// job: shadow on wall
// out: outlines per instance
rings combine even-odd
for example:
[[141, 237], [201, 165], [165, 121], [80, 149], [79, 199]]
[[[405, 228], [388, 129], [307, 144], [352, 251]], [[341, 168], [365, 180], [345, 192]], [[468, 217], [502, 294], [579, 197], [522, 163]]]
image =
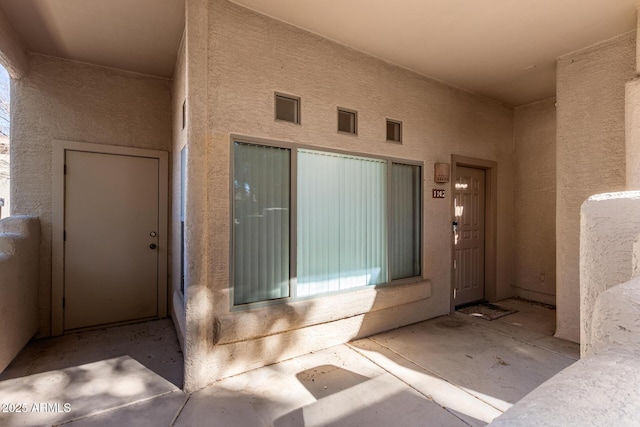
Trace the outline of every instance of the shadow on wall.
[[[321, 297], [232, 312], [215, 318], [214, 339], [208, 351], [208, 357], [204, 368], [207, 381], [214, 381], [294, 357], [348, 342], [354, 339], [424, 320], [431, 291], [430, 281], [400, 285], [375, 287], [371, 286], [340, 293], [326, 295]], [[208, 385], [203, 383], [195, 389]]]

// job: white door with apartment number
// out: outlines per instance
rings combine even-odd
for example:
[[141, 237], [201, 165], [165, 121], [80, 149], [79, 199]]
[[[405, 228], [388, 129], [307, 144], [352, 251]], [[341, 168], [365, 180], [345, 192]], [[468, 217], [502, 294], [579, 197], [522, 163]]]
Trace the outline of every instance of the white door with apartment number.
[[456, 224], [453, 273], [454, 277], [454, 306], [482, 300], [485, 296], [485, 170], [458, 166], [456, 170], [456, 174], [454, 186], [454, 200], [455, 216], [454, 220]]
[[65, 165], [64, 188], [64, 223], [63, 322], [65, 331], [76, 329], [157, 317], [158, 313], [159, 211], [159, 158], [154, 158], [80, 151], [66, 150], [64, 156]]

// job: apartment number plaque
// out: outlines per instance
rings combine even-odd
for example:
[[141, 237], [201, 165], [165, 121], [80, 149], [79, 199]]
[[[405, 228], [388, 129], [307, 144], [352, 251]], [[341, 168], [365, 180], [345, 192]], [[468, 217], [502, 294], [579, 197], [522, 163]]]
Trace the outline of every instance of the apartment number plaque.
[[432, 192], [432, 198], [439, 198], [444, 199], [445, 197], [445, 190], [443, 189], [433, 189]]

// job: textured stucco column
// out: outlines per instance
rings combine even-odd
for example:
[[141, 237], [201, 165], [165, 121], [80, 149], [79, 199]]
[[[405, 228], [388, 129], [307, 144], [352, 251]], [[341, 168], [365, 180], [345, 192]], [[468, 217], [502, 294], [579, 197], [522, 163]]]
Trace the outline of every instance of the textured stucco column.
[[626, 189], [625, 161], [626, 156], [625, 135], [625, 83], [635, 77], [635, 32], [630, 32], [558, 59], [557, 78], [556, 207], [556, 267], [557, 337], [577, 342], [580, 337], [580, 271], [579, 267], [580, 227], [580, 206], [591, 195], [607, 192], [622, 191]]
[[185, 240], [186, 264], [185, 351], [184, 389], [189, 393], [205, 386], [208, 375], [202, 371], [207, 370], [205, 361], [209, 349], [213, 344], [213, 321], [211, 293], [209, 286], [207, 269], [209, 254], [207, 250], [208, 223], [207, 218], [207, 187], [208, 183], [207, 170], [207, 116], [207, 96], [208, 92], [207, 71], [208, 47], [208, 0], [187, 0], [185, 16], [186, 76], [187, 91], [187, 148]]
[[[637, 18], [640, 17], [640, 4], [636, 4], [636, 46], [640, 46], [640, 19]], [[636, 51], [636, 65], [635, 67], [637, 76], [638, 75], [640, 75], [640, 49], [637, 48]]]
[[589, 352], [591, 344], [592, 315], [598, 295], [612, 287], [628, 281], [632, 277], [634, 245], [640, 231], [640, 191], [602, 194], [590, 197], [583, 205], [581, 211], [580, 260], [580, 276], [581, 354], [585, 355]]
[[626, 180], [627, 190], [640, 190], [640, 77], [626, 83], [625, 109], [626, 143]]

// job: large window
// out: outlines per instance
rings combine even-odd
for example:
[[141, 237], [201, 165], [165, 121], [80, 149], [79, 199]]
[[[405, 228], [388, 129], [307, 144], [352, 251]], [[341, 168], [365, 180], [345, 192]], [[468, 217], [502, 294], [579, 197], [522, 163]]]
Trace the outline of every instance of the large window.
[[421, 235], [422, 175], [420, 166], [409, 162], [401, 163], [388, 159], [348, 155], [331, 152], [298, 148], [283, 148], [235, 141], [233, 157], [233, 265], [234, 305], [291, 297], [303, 297], [421, 276]]
[[416, 276], [420, 275], [421, 243], [420, 233], [421, 215], [421, 195], [422, 191], [421, 184], [421, 173], [420, 166], [396, 163], [392, 163], [391, 172], [391, 204], [392, 218], [390, 234], [391, 244], [390, 256], [391, 276], [392, 280]]
[[298, 155], [297, 296], [304, 296], [387, 282], [386, 195], [386, 162], [382, 160], [300, 149]]
[[235, 147], [234, 160], [234, 273], [234, 305], [252, 302], [289, 297], [290, 261], [289, 243], [290, 239], [290, 150], [237, 143]]

